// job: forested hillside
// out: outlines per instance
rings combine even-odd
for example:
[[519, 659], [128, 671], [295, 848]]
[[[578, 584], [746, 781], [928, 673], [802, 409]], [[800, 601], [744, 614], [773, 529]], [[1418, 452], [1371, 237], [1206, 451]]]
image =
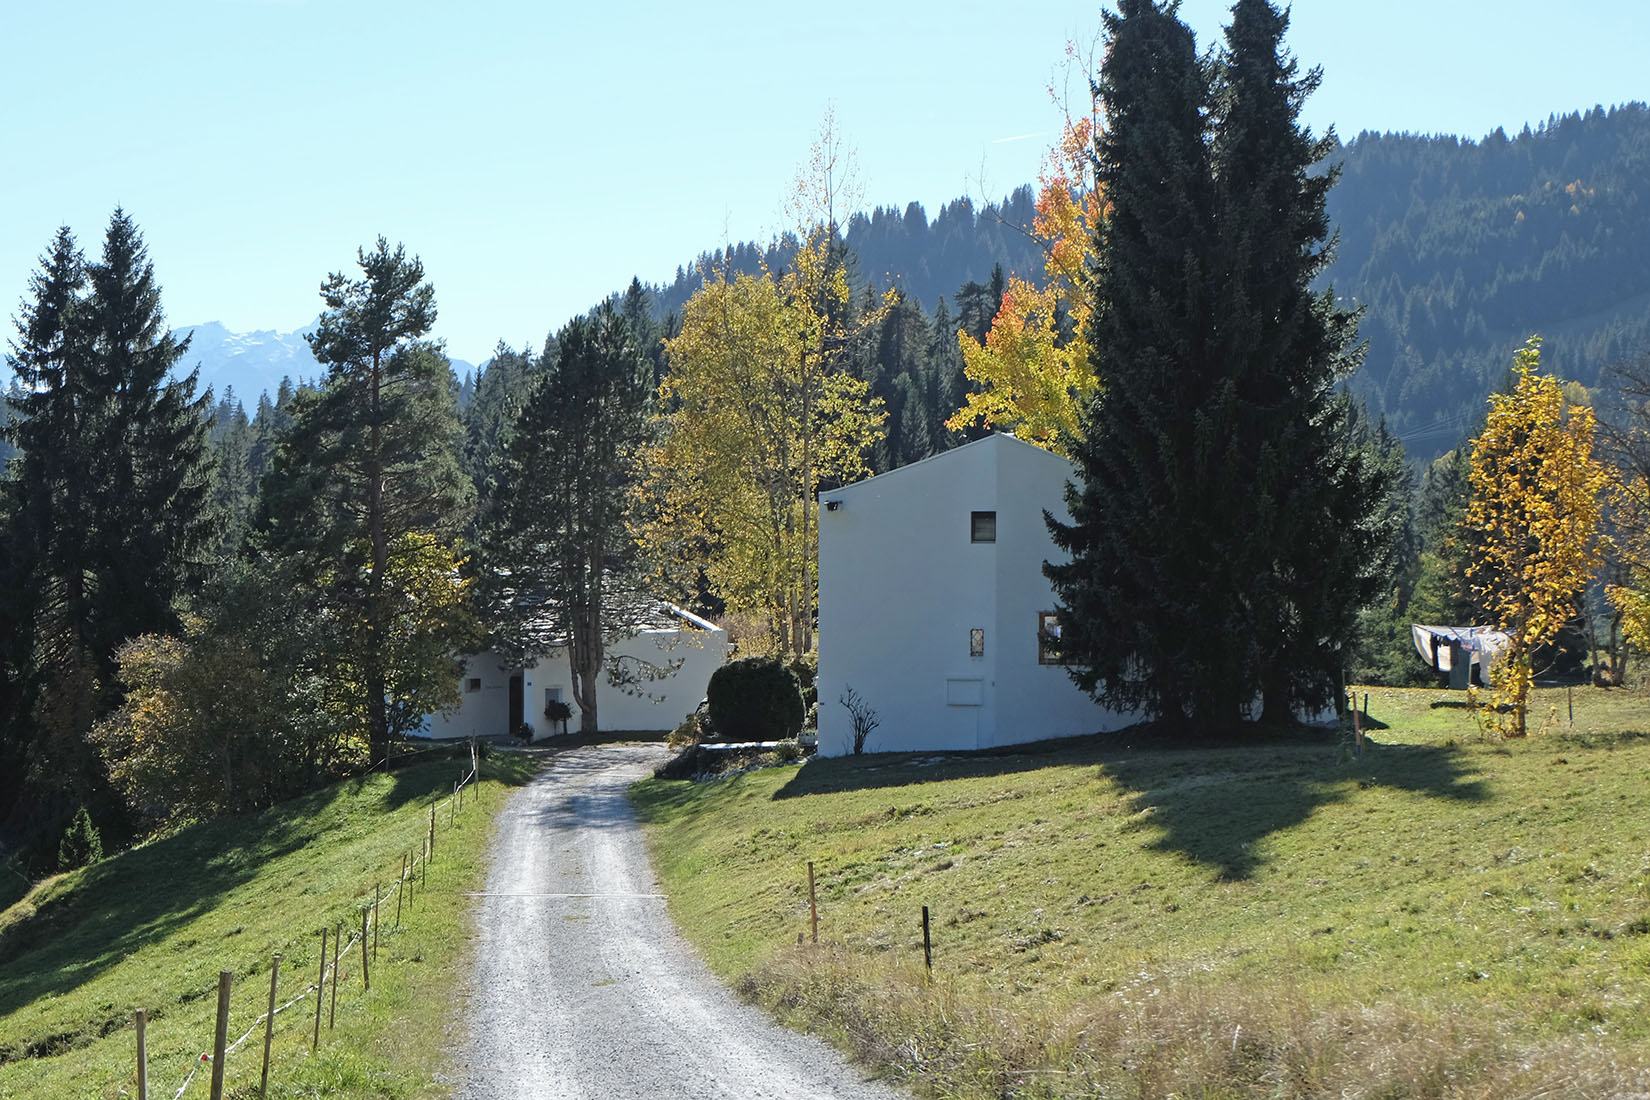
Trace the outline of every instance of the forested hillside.
[[1331, 216], [1341, 233], [1338, 256], [1329, 273], [1337, 290], [1365, 307], [1361, 330], [1370, 347], [1354, 386], [1404, 441], [1412, 458], [1427, 459], [1455, 445], [1482, 408], [1483, 396], [1506, 378], [1514, 350], [1533, 332], [1543, 335], [1545, 364], [1554, 374], [1593, 386], [1604, 367], [1643, 350], [1650, 335], [1650, 111], [1642, 103], [1551, 119], [1510, 139], [1500, 129], [1478, 142], [1443, 136], [1363, 134], [1342, 149], [1343, 176], [1328, 198]]
[[[1514, 352], [1532, 332], [1543, 335], [1548, 369], [1591, 387], [1606, 367], [1650, 343], [1650, 164], [1650, 107], [1631, 104], [1556, 117], [1510, 138], [1499, 130], [1478, 141], [1452, 136], [1364, 133], [1335, 151], [1343, 172], [1327, 203], [1340, 243], [1327, 277], [1339, 295], [1365, 307], [1360, 329], [1369, 349], [1353, 387], [1402, 439], [1412, 459], [1423, 462], [1456, 445], [1482, 409], [1483, 397], [1505, 379]], [[996, 264], [1009, 275], [1034, 276], [1044, 264], [1041, 248], [1028, 231], [1034, 213], [1032, 188], [1024, 187], [979, 211], [965, 198], [948, 203], [931, 222], [920, 203], [853, 216], [844, 233], [860, 279], [878, 287], [898, 286], [930, 314], [944, 295], [955, 319], [964, 283], [986, 284]], [[766, 249], [747, 242], [702, 255], [667, 284], [653, 288], [659, 318], [675, 313], [702, 282], [699, 272], [713, 265], [747, 273], [786, 266], [795, 243], [783, 238]]]
[[[1029, 184], [1016, 189], [1000, 203], [988, 203], [980, 210], [966, 197], [952, 200], [930, 221], [922, 204], [911, 201], [903, 210], [878, 206], [870, 214], [856, 213], [847, 222], [843, 236], [859, 277], [880, 289], [896, 286], [931, 312], [941, 296], [953, 297], [966, 282], [985, 283], [999, 264], [1006, 273], [1028, 274], [1042, 269], [1042, 249], [1029, 232], [1034, 213], [1034, 191]], [[748, 242], [701, 254], [692, 264], [678, 268], [673, 281], [653, 288], [660, 316], [678, 312], [702, 282], [701, 271], [726, 262], [733, 272], [756, 274], [763, 264], [776, 271], [788, 265], [796, 249], [796, 240], [788, 234], [765, 247]]]

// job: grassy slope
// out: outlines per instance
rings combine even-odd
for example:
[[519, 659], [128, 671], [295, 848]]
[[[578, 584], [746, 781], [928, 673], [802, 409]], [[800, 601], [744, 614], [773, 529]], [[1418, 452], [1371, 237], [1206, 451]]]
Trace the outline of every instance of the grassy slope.
[[[319, 929], [338, 922], [359, 929], [360, 907], [378, 882], [393, 883], [403, 854], [422, 845], [431, 801], [450, 791], [460, 763], [446, 760], [341, 784], [258, 814], [196, 826], [46, 883], [0, 915], [0, 1097], [108, 1097], [135, 1092], [132, 1012], [147, 1007], [150, 1096], [172, 1096], [200, 1052], [211, 1048], [218, 970], [235, 972], [229, 1039], [237, 1038], [267, 1006], [270, 956], [283, 954], [279, 1001], [295, 996], [319, 975]], [[504, 804], [501, 788], [521, 783], [532, 766], [525, 757], [503, 754], [484, 762], [481, 804], [469, 800], [453, 825], [442, 807], [427, 893], [416, 890], [397, 928], [393, 899], [385, 908], [371, 993], [361, 993], [359, 953], [343, 963], [335, 1032], [324, 1030], [318, 1055], [309, 1054], [314, 998], [278, 1016], [270, 1086], [271, 1097], [420, 1097], [446, 1095], [437, 1078], [445, 1066], [452, 997], [462, 978], [469, 936], [465, 891], [481, 879], [492, 813]], [[255, 1096], [261, 1059], [261, 1031], [225, 1063], [229, 1095]], [[206, 1096], [210, 1068], [203, 1066], [186, 1096]]]
[[[1515, 744], [1486, 743], [1450, 692], [1372, 690], [1375, 742], [1359, 762], [1336, 740], [1235, 749], [1145, 750], [1081, 741], [1039, 752], [985, 757], [883, 756], [774, 769], [706, 784], [646, 782], [636, 790], [676, 918], [717, 970], [795, 1022], [832, 1033], [864, 1057], [945, 1095], [1523, 1095], [1554, 1086], [1561, 1095], [1650, 1085], [1641, 1049], [1650, 1049], [1650, 856], [1642, 829], [1650, 813], [1650, 699], [1587, 689], [1576, 700], [1576, 727]], [[806, 861], [818, 871], [822, 949], [795, 946], [807, 920]], [[935, 982], [921, 980], [921, 905], [933, 908]], [[1567, 706], [1563, 691], [1540, 694], [1531, 729]]]

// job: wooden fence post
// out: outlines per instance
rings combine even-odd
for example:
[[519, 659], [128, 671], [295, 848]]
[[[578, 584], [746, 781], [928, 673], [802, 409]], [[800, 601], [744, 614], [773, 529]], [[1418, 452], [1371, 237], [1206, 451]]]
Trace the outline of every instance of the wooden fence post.
[[426, 863], [433, 858], [435, 844], [436, 806], [432, 803], [430, 810], [430, 818], [428, 834], [428, 842], [426, 858]]
[[339, 968], [339, 955], [341, 939], [341, 921], [335, 925], [333, 936], [333, 960], [332, 964], [333, 974], [332, 992], [329, 1007], [328, 1031], [332, 1030], [335, 1024], [336, 1004], [336, 995], [341, 976]]
[[222, 1100], [223, 1091], [224, 1066], [232, 976], [232, 971], [220, 971], [217, 1012], [212, 1059], [212, 1069], [210, 1091], [210, 1100]]
[[260, 1088], [260, 1097], [267, 1097], [268, 1076], [277, 993], [278, 975], [282, 956], [277, 953], [274, 957], [271, 975], [268, 1009]]
[[812, 932], [812, 943], [817, 944], [818, 940], [818, 922], [815, 883], [815, 871], [813, 861], [808, 861], [810, 916]]
[[146, 1043], [146, 1009], [136, 1009], [135, 1018], [137, 1057], [137, 1100], [148, 1100], [147, 1084]]
[[930, 915], [928, 905], [923, 905], [922, 910], [922, 921], [923, 945], [926, 970], [931, 980], [932, 964], [930, 930]]
[[314, 1025], [314, 1036], [312, 1040], [312, 1051], [318, 1048], [318, 1043], [321, 1017], [325, 998], [327, 955], [327, 931], [323, 926], [322, 933], [322, 942], [320, 956], [320, 972], [317, 988], [317, 1004]]

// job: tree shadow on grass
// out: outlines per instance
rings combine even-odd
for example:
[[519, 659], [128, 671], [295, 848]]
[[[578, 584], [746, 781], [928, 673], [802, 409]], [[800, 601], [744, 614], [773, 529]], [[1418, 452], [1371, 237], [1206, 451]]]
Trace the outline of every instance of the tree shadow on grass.
[[899, 787], [947, 779], [1008, 775], [1055, 766], [1092, 766], [1125, 789], [1134, 818], [1130, 827], [1159, 833], [1148, 845], [1155, 850], [1179, 853], [1234, 881], [1250, 877], [1260, 868], [1257, 841], [1305, 821], [1322, 807], [1347, 800], [1357, 788], [1386, 787], [1453, 801], [1480, 801], [1488, 797], [1486, 785], [1469, 770], [1459, 750], [1443, 746], [1367, 743], [1362, 760], [1349, 759], [1337, 731], [1307, 730], [1259, 738], [1250, 735], [1242, 746], [1176, 743], [1139, 726], [1128, 731], [979, 753], [882, 754], [809, 762], [773, 796], [776, 800], [842, 791]]
[[[34, 911], [0, 931], [0, 1020], [42, 997], [70, 993], [146, 947], [174, 936], [224, 903], [226, 895], [252, 880], [268, 865], [325, 840], [327, 833], [353, 812], [387, 813], [414, 800], [434, 801], [451, 783], [449, 762], [411, 767], [393, 774], [388, 786], [369, 778], [349, 780], [256, 813], [197, 824], [78, 871], [71, 887], [45, 888]], [[31, 1050], [39, 1038], [14, 1033], [0, 1033], [0, 1062], [49, 1050]], [[519, 786], [537, 765], [501, 763], [487, 769], [487, 776]], [[367, 807], [349, 806], [375, 781], [380, 786]], [[316, 911], [317, 929], [334, 914]], [[91, 1033], [83, 1038], [96, 1038], [97, 1021], [86, 1020]], [[242, 952], [226, 947], [225, 960]], [[72, 1044], [80, 1036], [56, 1037]], [[371, 889], [363, 871], [363, 890]], [[194, 945], [178, 943], [180, 952]]]
[[1459, 751], [1442, 746], [1367, 743], [1362, 760], [1344, 761], [1339, 748], [1283, 747], [1128, 754], [1103, 763], [1102, 770], [1129, 790], [1135, 828], [1155, 830], [1159, 835], [1148, 844], [1154, 850], [1180, 853], [1232, 881], [1254, 876], [1264, 862], [1257, 851], [1258, 841], [1302, 823], [1324, 807], [1346, 801], [1359, 789], [1382, 787], [1458, 802], [1478, 802], [1490, 797], [1485, 783], [1468, 770]]

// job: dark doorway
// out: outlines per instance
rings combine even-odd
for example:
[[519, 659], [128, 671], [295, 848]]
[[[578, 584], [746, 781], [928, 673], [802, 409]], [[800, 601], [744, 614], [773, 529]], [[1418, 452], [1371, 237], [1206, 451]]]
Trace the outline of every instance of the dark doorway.
[[524, 721], [524, 708], [523, 677], [520, 673], [510, 677], [508, 691], [509, 728], [504, 732], [511, 736], [520, 728]]

